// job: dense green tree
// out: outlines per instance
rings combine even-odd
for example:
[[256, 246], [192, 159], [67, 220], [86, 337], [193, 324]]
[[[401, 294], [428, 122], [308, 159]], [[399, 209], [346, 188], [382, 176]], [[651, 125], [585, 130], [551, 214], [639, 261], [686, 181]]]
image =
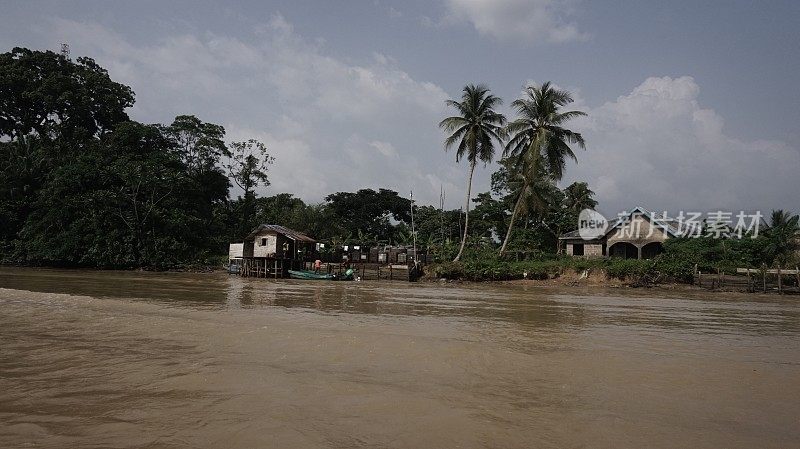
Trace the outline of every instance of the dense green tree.
[[186, 200], [196, 205], [197, 213], [202, 222], [196, 231], [204, 241], [209, 242], [210, 248], [215, 248], [219, 251], [223, 250], [228, 232], [226, 226], [228, 221], [218, 215], [219, 210], [227, 207], [228, 195], [230, 183], [223, 167], [223, 160], [232, 156], [224, 141], [225, 131], [223, 126], [203, 122], [193, 115], [180, 115], [175, 118], [172, 124], [164, 129], [164, 134], [172, 140], [172, 148], [183, 163], [187, 175], [195, 186], [187, 192]]
[[492, 246], [497, 239], [498, 232], [502, 232], [505, 222], [507, 208], [503, 202], [492, 197], [491, 192], [484, 192], [479, 194], [473, 199], [474, 207], [470, 210], [471, 234], [477, 241], [481, 241]]
[[73, 137], [77, 134], [99, 135], [111, 130], [115, 125], [128, 119], [125, 109], [133, 105], [134, 95], [129, 87], [112, 81], [105, 70], [98, 65], [90, 58], [82, 57], [73, 62], [51, 51], [34, 51], [22, 48], [15, 48], [10, 52], [0, 54], [0, 137], [6, 136], [13, 140], [23, 140], [32, 134], [45, 138]]
[[197, 229], [202, 223], [193, 204], [184, 200], [193, 186], [181, 161], [172, 150], [172, 142], [155, 126], [129, 122], [118, 125], [114, 132], [86, 147], [72, 163], [62, 165], [53, 170], [20, 234], [23, 260], [34, 263], [123, 267], [149, 266], [163, 267], [203, 257], [204, 244]]
[[329, 226], [337, 232], [338, 236], [346, 239], [347, 236], [361, 240], [363, 244], [368, 241], [388, 243], [394, 242], [395, 238], [394, 222], [410, 224], [410, 213], [411, 203], [409, 199], [401, 197], [397, 192], [383, 188], [377, 191], [370, 189], [362, 189], [356, 192], [338, 192], [327, 196], [325, 206], [330, 213], [330, 219]]
[[5, 142], [0, 141], [0, 243], [0, 254], [10, 254], [19, 232], [32, 207], [32, 201], [44, 181], [44, 175], [49, 170], [50, 162], [46, 151], [43, 147], [41, 139], [36, 136], [32, 136], [24, 141], [16, 140]]
[[469, 171], [464, 228], [460, 248], [453, 261], [458, 261], [463, 253], [468, 233], [472, 182], [474, 172], [476, 165], [479, 161], [487, 164], [492, 161], [495, 153], [495, 142], [502, 146], [506, 118], [494, 109], [502, 103], [501, 99], [491, 94], [485, 85], [468, 85], [463, 88], [462, 101], [447, 100], [446, 104], [456, 110], [458, 115], [447, 117], [440, 122], [439, 126], [449, 134], [444, 143], [445, 150], [456, 147], [456, 161], [466, 158], [469, 164]]
[[460, 232], [459, 219], [462, 214], [460, 210], [443, 210], [427, 205], [415, 206], [415, 227], [419, 240], [431, 244], [448, 244], [456, 239], [460, 239]]
[[174, 140], [176, 149], [187, 168], [189, 174], [196, 177], [206, 177], [210, 172], [221, 173], [221, 158], [233, 156], [224, 142], [225, 130], [222, 126], [204, 122], [192, 115], [181, 115], [176, 117], [171, 125], [166, 128], [166, 133]]
[[106, 71], [89, 58], [79, 58], [74, 62], [54, 53], [16, 49], [0, 55], [0, 254], [2, 260], [37, 264], [118, 267], [164, 267], [201, 260], [223, 252], [225, 217], [229, 216], [228, 197], [229, 182], [220, 161], [230, 155], [224, 142], [224, 130], [221, 126], [205, 123], [192, 116], [178, 116], [170, 126], [145, 125], [129, 121], [125, 109], [133, 104], [134, 94], [128, 87], [112, 81]]
[[89, 58], [79, 58], [75, 63], [55, 53], [15, 48], [9, 52], [0, 54], [0, 233], [2, 257], [7, 258], [13, 253], [23, 226], [32, 211], [34, 201], [53, 170], [63, 163], [67, 163], [94, 144], [93, 139], [113, 129], [115, 125], [128, 119], [124, 109], [133, 104], [133, 93], [127, 86], [111, 81], [106, 71]]
[[[255, 221], [251, 224], [254, 226], [261, 223], [276, 224], [300, 231], [319, 239], [327, 239], [332, 235], [328, 224], [331, 220], [329, 210], [320, 204], [306, 204], [303, 200], [288, 193], [281, 193], [273, 196], [258, 198], [256, 204]], [[240, 239], [241, 235], [234, 238]]]

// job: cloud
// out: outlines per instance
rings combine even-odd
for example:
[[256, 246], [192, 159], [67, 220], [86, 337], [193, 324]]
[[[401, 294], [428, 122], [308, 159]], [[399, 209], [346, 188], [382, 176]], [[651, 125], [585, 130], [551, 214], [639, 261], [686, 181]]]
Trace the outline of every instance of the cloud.
[[[178, 114], [192, 113], [206, 121], [225, 125], [231, 140], [261, 139], [277, 159], [270, 172], [272, 186], [260, 193], [292, 192], [311, 202], [321, 201], [327, 193], [388, 186], [402, 193], [412, 190], [421, 203], [437, 204], [441, 184], [446, 189], [449, 207], [459, 207], [466, 192], [467, 167], [441, 148], [443, 136], [436, 124], [448, 113], [443, 103], [448, 96], [437, 84], [419, 80], [400, 68], [392, 57], [378, 52], [364, 55], [363, 63], [346, 62], [331, 56], [323, 41], [301, 37], [284, 17], [276, 15], [242, 38], [204, 33], [166, 35], [148, 43], [134, 42], [100, 24], [57, 19], [42, 32], [48, 42], [70, 41], [74, 55], [90, 55], [107, 68], [113, 78], [130, 85], [138, 95], [132, 116], [139, 121], [168, 123]], [[638, 205], [659, 210], [746, 210], [781, 208], [800, 210], [796, 183], [800, 154], [796, 145], [773, 140], [749, 140], [736, 137], [726, 130], [723, 116], [699, 101], [701, 88], [692, 77], [652, 77], [615, 99], [599, 105], [587, 105], [577, 89], [574, 107], [590, 114], [570, 124], [585, 135], [588, 150], [578, 153], [579, 163], [568, 167], [566, 183], [585, 179], [596, 192], [603, 212], [612, 213]], [[473, 192], [487, 191], [489, 175], [495, 166], [477, 171]]]
[[320, 201], [327, 193], [370, 187], [388, 187], [404, 193], [413, 188], [422, 201], [434, 204], [438, 199], [440, 184], [461, 187], [462, 172], [442, 149], [440, 132], [436, 125], [445, 112], [444, 100], [449, 96], [436, 84], [417, 80], [399, 68], [394, 58], [377, 52], [367, 56], [364, 64], [346, 63], [327, 54], [324, 42], [301, 37], [283, 16], [276, 15], [253, 31], [250, 39], [207, 33], [202, 35], [182, 34], [167, 36], [147, 45], [134, 44], [121, 35], [97, 23], [55, 19], [51, 31], [59, 36], [68, 36], [73, 48], [93, 57], [110, 72], [112, 78], [130, 85], [138, 95], [132, 114], [135, 119], [147, 122], [169, 122], [178, 114], [193, 113], [203, 120], [225, 125], [230, 140], [261, 139], [277, 159], [270, 170], [271, 187], [259, 193], [272, 194], [283, 191], [294, 193], [308, 201]]
[[400, 157], [397, 152], [394, 148], [391, 143], [378, 141], [373, 141], [368, 144], [375, 149], [381, 154], [385, 157], [391, 159], [396, 159]]
[[526, 43], [560, 43], [586, 40], [590, 36], [578, 29], [576, 24], [567, 20], [574, 12], [572, 0], [446, 0], [447, 15], [444, 22], [470, 22], [479, 33], [504, 41], [520, 41]]
[[403, 12], [397, 9], [391, 5], [384, 5], [381, 1], [375, 0], [373, 2], [374, 6], [378, 8], [384, 12], [389, 18], [394, 19], [398, 19], [404, 16]]
[[598, 107], [586, 109], [589, 117], [573, 122], [575, 128], [583, 132], [588, 149], [578, 154], [579, 163], [568, 168], [568, 180], [587, 180], [599, 196], [601, 210], [613, 214], [638, 205], [661, 211], [760, 210], [767, 213], [772, 208], [800, 209], [797, 197], [797, 171], [800, 166], [800, 151], [780, 141], [736, 139], [725, 132], [723, 118], [714, 110], [702, 107], [698, 100], [700, 88], [692, 77], [651, 77], [628, 93]]

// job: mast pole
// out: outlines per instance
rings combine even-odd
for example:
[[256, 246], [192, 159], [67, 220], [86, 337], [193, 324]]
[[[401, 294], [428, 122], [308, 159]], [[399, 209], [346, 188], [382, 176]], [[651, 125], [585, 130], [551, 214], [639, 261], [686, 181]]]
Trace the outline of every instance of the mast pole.
[[410, 193], [411, 213], [412, 235], [413, 239], [414, 261], [414, 265], [416, 266], [418, 262], [418, 257], [416, 243], [416, 238], [414, 218], [414, 211], [413, 207], [414, 203], [413, 196], [413, 189]]

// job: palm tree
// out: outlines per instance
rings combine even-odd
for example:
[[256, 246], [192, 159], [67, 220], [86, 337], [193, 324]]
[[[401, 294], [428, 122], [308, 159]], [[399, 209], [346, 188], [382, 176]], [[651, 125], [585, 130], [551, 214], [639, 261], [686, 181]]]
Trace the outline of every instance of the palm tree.
[[597, 206], [597, 201], [593, 198], [595, 194], [588, 186], [587, 182], [575, 182], [564, 189], [565, 199], [565, 204], [568, 209], [575, 212], [579, 212], [584, 209], [592, 209]]
[[475, 167], [478, 161], [488, 164], [492, 161], [495, 152], [494, 141], [502, 145], [506, 118], [493, 109], [502, 103], [501, 99], [491, 94], [486, 86], [481, 84], [477, 85], [470, 85], [464, 86], [461, 101], [447, 100], [446, 104], [456, 109], [459, 115], [448, 117], [442, 120], [438, 125], [449, 134], [444, 143], [445, 150], [456, 147], [456, 162], [466, 157], [470, 165], [466, 203], [466, 213], [463, 234], [459, 250], [453, 262], [459, 260], [463, 252], [468, 232], [470, 198], [472, 181]]
[[780, 209], [778, 210], [772, 210], [770, 218], [770, 228], [779, 228], [783, 227], [790, 226], [795, 219], [790, 212]]
[[764, 250], [764, 255], [766, 259], [779, 264], [783, 264], [791, 259], [792, 256], [798, 247], [798, 239], [800, 235], [800, 216], [790, 214], [792, 213], [782, 210], [773, 210], [771, 214], [770, 227], [766, 232], [767, 244]]
[[[516, 169], [527, 185], [534, 185], [539, 177], [548, 177], [554, 181], [560, 181], [563, 177], [567, 158], [578, 161], [569, 144], [575, 144], [585, 150], [585, 143], [581, 134], [562, 127], [568, 120], [586, 114], [581, 111], [569, 111], [561, 112], [561, 107], [573, 102], [570, 92], [554, 88], [549, 81], [538, 87], [529, 85], [525, 90], [525, 97], [515, 100], [512, 105], [519, 117], [508, 124], [505, 131], [510, 137], [503, 155], [517, 161]], [[515, 219], [524, 200], [518, 199], [512, 214], [505, 240], [499, 252], [502, 257], [510, 237]], [[518, 195], [530, 195], [530, 188], [521, 188]]]

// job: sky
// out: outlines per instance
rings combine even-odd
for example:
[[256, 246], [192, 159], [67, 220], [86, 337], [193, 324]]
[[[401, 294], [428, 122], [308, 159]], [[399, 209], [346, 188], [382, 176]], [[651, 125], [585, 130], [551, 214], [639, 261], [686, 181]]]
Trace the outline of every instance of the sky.
[[[258, 192], [265, 196], [287, 191], [315, 204], [331, 192], [386, 187], [406, 195], [412, 190], [419, 203], [438, 204], [440, 188], [445, 190], [447, 207], [460, 207], [465, 200], [468, 166], [443, 149], [444, 136], [437, 123], [451, 113], [444, 100], [459, 98], [465, 83], [484, 83], [505, 102], [499, 109], [513, 119], [510, 103], [529, 85], [550, 81], [574, 94], [570, 108], [588, 113], [568, 126], [584, 136], [588, 148], [577, 151], [578, 161], [568, 165], [562, 187], [574, 181], [587, 181], [606, 215], [641, 206], [658, 211], [765, 211], [781, 208], [800, 212], [800, 89], [796, 88], [800, 69], [800, 1], [702, 1], [473, 0], [395, 1], [168, 1], [0, 1], [0, 52], [17, 46], [58, 51], [61, 42], [70, 43], [71, 57], [90, 56], [108, 70], [113, 80], [132, 86], [137, 102], [129, 112], [133, 119], [148, 123], [170, 123], [176, 115], [190, 114], [225, 127], [230, 142], [254, 138], [264, 142], [276, 160], [270, 171], [271, 185]], [[473, 192], [487, 192], [494, 163], [476, 170]]]

